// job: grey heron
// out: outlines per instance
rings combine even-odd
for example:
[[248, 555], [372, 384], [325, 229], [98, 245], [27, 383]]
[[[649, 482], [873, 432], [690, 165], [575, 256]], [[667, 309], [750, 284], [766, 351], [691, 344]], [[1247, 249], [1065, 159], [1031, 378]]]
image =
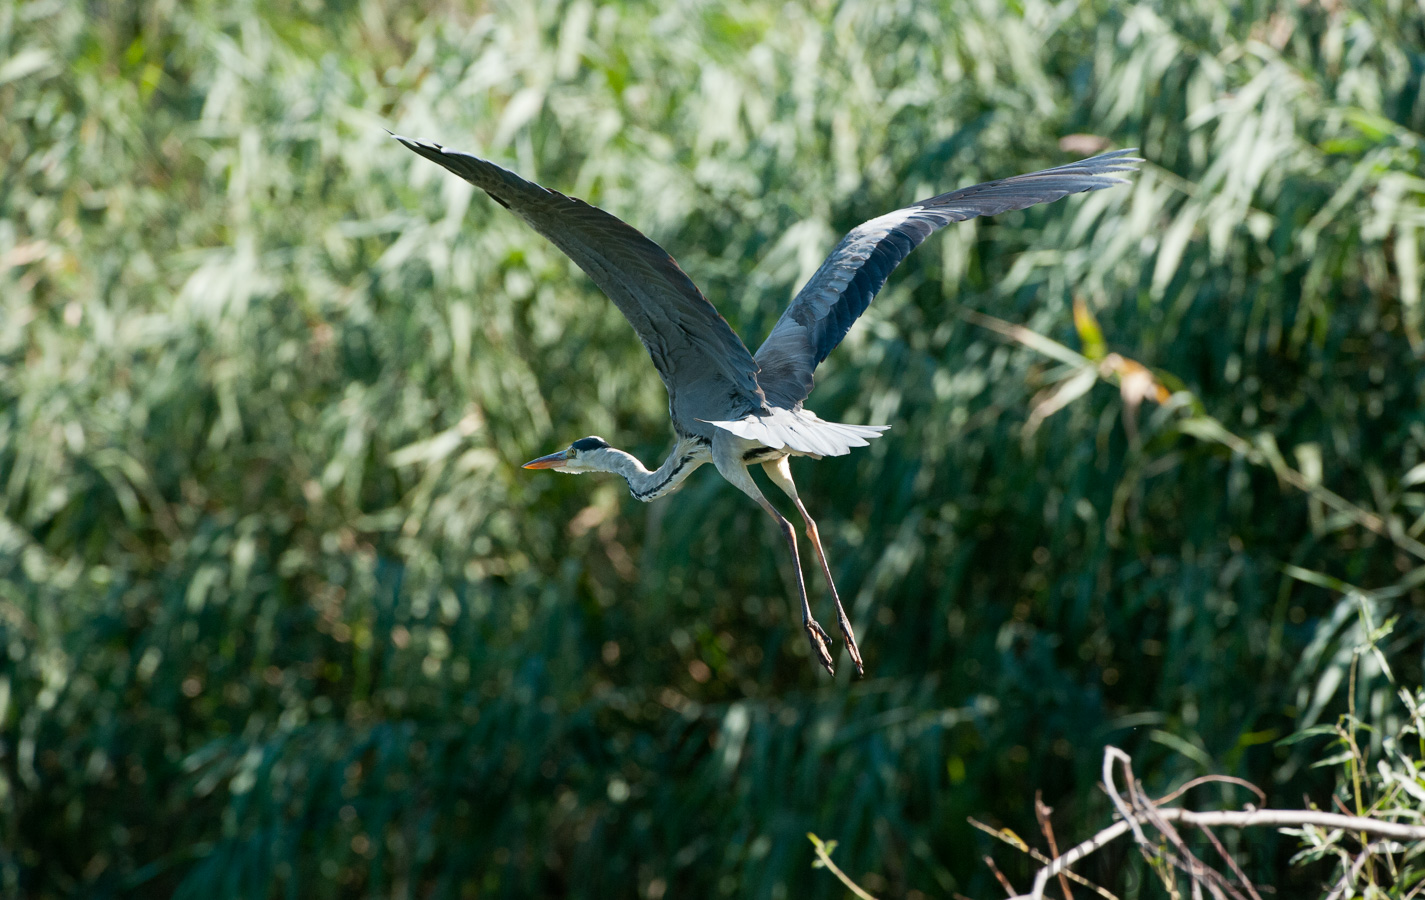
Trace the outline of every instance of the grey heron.
[[889, 428], [823, 421], [803, 405], [813, 386], [813, 370], [841, 341], [898, 264], [933, 232], [951, 223], [1054, 201], [1070, 194], [1102, 189], [1125, 182], [1114, 173], [1133, 171], [1133, 149], [1110, 152], [1070, 164], [950, 191], [870, 220], [851, 230], [794, 298], [754, 355], [666, 251], [627, 223], [590, 204], [537, 185], [492, 162], [427, 141], [395, 136], [403, 145], [475, 185], [558, 247], [613, 301], [634, 328], [666, 386], [676, 444], [655, 471], [596, 435], [575, 440], [569, 447], [526, 463], [523, 467], [568, 473], [607, 472], [623, 476], [634, 498], [647, 502], [676, 491], [693, 470], [710, 461], [721, 475], [759, 504], [779, 526], [791, 553], [804, 626], [815, 658], [834, 676], [830, 637], [811, 614], [794, 528], [762, 494], [748, 469], [760, 464], [773, 484], [788, 495], [801, 517], [835, 603], [838, 625], [857, 673], [864, 676], [864, 664], [833, 579], [815, 523], [799, 497], [787, 460], [793, 456], [842, 456]]

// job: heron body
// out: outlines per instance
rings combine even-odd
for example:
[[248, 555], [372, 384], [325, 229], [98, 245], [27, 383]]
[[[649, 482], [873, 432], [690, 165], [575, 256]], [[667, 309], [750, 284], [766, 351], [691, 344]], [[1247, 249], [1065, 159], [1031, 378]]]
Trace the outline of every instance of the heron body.
[[879, 436], [887, 427], [826, 422], [804, 407], [816, 367], [841, 341], [898, 264], [931, 233], [950, 223], [1053, 201], [1073, 193], [1097, 190], [1124, 182], [1114, 174], [1132, 170], [1132, 150], [1121, 150], [1051, 169], [971, 186], [933, 197], [870, 220], [849, 232], [789, 305], [756, 353], [752, 354], [673, 259], [661, 247], [621, 220], [583, 201], [544, 188], [488, 161], [429, 142], [396, 136], [404, 146], [469, 181], [555, 244], [607, 294], [633, 326], [666, 386], [676, 445], [661, 465], [652, 471], [630, 454], [593, 435], [524, 465], [569, 473], [604, 472], [622, 475], [635, 499], [647, 501], [675, 492], [698, 467], [711, 462], [721, 475], [758, 503], [777, 522], [792, 554], [805, 631], [817, 661], [834, 675], [830, 637], [812, 615], [802, 574], [795, 529], [764, 496], [749, 472], [757, 464], [797, 508], [835, 603], [839, 630], [859, 675], [865, 667], [851, 625], [840, 602], [815, 523], [799, 497], [787, 462], [791, 456], [841, 456]]

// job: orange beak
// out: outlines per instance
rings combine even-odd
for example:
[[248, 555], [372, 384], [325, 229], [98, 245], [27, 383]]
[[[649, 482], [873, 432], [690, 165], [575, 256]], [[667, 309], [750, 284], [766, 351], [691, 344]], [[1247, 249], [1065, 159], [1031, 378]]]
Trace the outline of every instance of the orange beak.
[[524, 464], [521, 468], [528, 469], [540, 469], [559, 468], [567, 465], [568, 454], [568, 450], [562, 450], [536, 459]]

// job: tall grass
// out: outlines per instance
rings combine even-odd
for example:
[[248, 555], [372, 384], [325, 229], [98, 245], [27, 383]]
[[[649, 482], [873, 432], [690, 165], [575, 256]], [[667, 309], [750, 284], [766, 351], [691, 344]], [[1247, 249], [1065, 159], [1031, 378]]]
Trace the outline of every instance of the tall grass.
[[[839, 840], [838, 864], [886, 896], [996, 894], [970, 814], [1031, 833], [1037, 788], [1069, 831], [1105, 813], [1093, 787], [1103, 742], [1126, 746], [1153, 788], [1213, 769], [1255, 779], [1288, 804], [1330, 795], [1330, 776], [1308, 768], [1319, 745], [1275, 741], [1344, 711], [1359, 587], [1399, 621], [1383, 651], [1400, 683], [1421, 683], [1421, 561], [1226, 448], [1183, 431], [1177, 408], [1144, 408], [1130, 441], [1119, 395], [1097, 387], [1025, 436], [1035, 399], [1065, 372], [958, 315], [977, 309], [1075, 345], [1072, 299], [1084, 298], [1113, 348], [1183, 384], [1225, 428], [1412, 538], [1425, 531], [1422, 279], [1425, 11], [1413, 4], [1022, 3], [657, 4], [348, 2], [324, 10], [261, 0], [136, 5], [55, 1], [0, 5], [0, 882], [19, 896], [835, 896], [836, 885], [812, 870], [806, 831]], [[780, 539], [757, 508], [706, 472], [673, 498], [642, 507], [614, 483], [522, 472], [518, 462], [596, 432], [653, 461], [669, 446], [664, 394], [628, 325], [566, 259], [504, 211], [387, 139], [384, 128], [476, 151], [624, 217], [669, 249], [753, 347], [840, 234], [863, 219], [943, 189], [1086, 156], [1090, 135], [1148, 158], [1133, 186], [948, 229], [909, 259], [822, 371], [810, 404], [825, 417], [895, 426], [868, 451], [795, 467], [858, 631], [872, 677], [828, 684], [806, 659]], [[1393, 734], [1404, 719], [1380, 665], [1361, 659], [1356, 714]], [[1314, 870], [1285, 873], [1293, 842], [1272, 836], [1248, 850], [1247, 869], [1315, 889]]]

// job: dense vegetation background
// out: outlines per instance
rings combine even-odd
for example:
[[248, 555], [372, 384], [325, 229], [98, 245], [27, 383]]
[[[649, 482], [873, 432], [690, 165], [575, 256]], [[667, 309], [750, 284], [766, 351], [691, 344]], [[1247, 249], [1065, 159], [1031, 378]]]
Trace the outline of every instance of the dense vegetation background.
[[[1126, 747], [1154, 793], [1211, 771], [1251, 778], [1280, 806], [1362, 804], [1327, 736], [1282, 740], [1355, 709], [1369, 776], [1405, 752], [1391, 737], [1412, 726], [1396, 690], [1419, 685], [1425, 637], [1425, 394], [1421, 256], [1425, 245], [1425, 9], [1417, 2], [1043, 2], [587, 3], [0, 0], [0, 892], [8, 896], [833, 897], [844, 889], [811, 865], [807, 831], [838, 840], [837, 861], [885, 896], [1000, 895], [981, 857], [991, 851], [1023, 890], [1027, 863], [966, 824], [969, 815], [1030, 835], [1041, 790], [1065, 845], [1109, 820], [1095, 781], [1104, 743]], [[655, 463], [670, 445], [663, 388], [620, 314], [558, 252], [480, 194], [389, 140], [385, 128], [470, 149], [622, 216], [668, 248], [753, 347], [844, 230], [906, 202], [963, 184], [1057, 164], [1105, 147], [1138, 146], [1147, 160], [1131, 186], [945, 230], [910, 258], [824, 367], [810, 405], [828, 419], [893, 425], [871, 448], [841, 459], [793, 463], [867, 654], [868, 679], [829, 681], [806, 657], [783, 546], [764, 514], [707, 469], [675, 497], [643, 507], [616, 481], [520, 471], [518, 463], [595, 432]], [[1289, 867], [1297, 840], [1265, 830], [1234, 843], [1248, 872], [1306, 896], [1333, 874], [1329, 862]], [[1144, 363], [1176, 394], [1132, 411], [1099, 359], [1109, 350]], [[1085, 869], [1128, 897], [1154, 890], [1126, 847]], [[1053, 358], [966, 318], [967, 309], [1025, 326], [1087, 356]], [[1247, 798], [1215, 788], [1187, 798], [1210, 807]], [[815, 605], [830, 623], [825, 587], [809, 569]]]

